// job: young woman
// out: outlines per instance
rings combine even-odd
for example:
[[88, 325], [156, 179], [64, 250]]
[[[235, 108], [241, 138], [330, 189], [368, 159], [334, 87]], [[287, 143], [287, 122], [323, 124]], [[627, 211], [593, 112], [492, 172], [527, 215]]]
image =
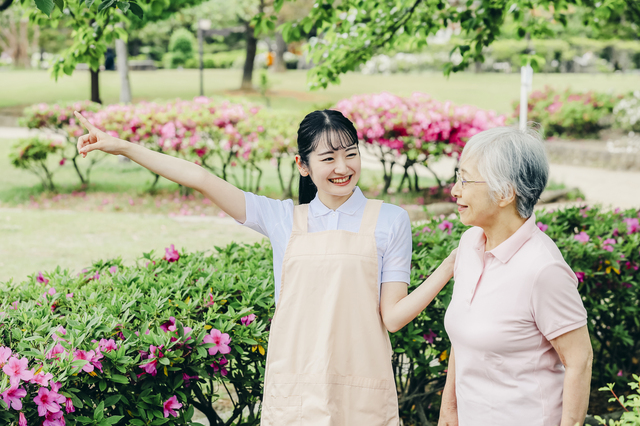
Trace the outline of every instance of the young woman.
[[426, 307], [452, 276], [455, 252], [417, 289], [408, 296], [412, 244], [409, 217], [403, 209], [374, 200], [367, 200], [357, 186], [361, 169], [357, 134], [353, 124], [338, 111], [326, 110], [309, 113], [302, 122], [298, 131], [298, 153], [296, 160], [300, 174], [300, 205], [294, 206], [292, 200], [280, 201], [244, 192], [193, 163], [159, 153], [108, 135], [96, 128], [76, 111], [76, 116], [90, 132], [78, 139], [78, 150], [84, 156], [94, 150], [123, 155], [152, 171], [173, 181], [201, 192], [237, 221], [267, 236], [273, 245], [276, 309], [271, 327], [265, 378], [262, 419], [262, 426], [339, 425], [398, 426], [399, 422], [396, 390], [391, 363], [392, 352], [387, 331], [396, 332]]

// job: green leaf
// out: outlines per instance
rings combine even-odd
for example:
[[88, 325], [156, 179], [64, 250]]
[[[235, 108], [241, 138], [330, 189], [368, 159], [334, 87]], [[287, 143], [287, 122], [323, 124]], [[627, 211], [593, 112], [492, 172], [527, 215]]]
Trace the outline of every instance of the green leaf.
[[151, 425], [161, 425], [168, 422], [169, 420], [168, 418], [160, 417], [158, 418], [157, 418], [151, 422]]
[[104, 417], [104, 401], [103, 401], [95, 408], [93, 416], [94, 420], [100, 422]]
[[60, 11], [63, 11], [64, 9], [64, 0], [54, 0], [55, 5], [59, 8]]
[[129, 380], [124, 376], [116, 374], [112, 374], [110, 378], [113, 382], [119, 383], [122, 384], [128, 384], [129, 382]]
[[104, 392], [106, 390], [107, 386], [107, 384], [105, 380], [100, 380], [99, 384], [99, 388], [101, 392]]
[[133, 419], [129, 420], [129, 423], [136, 426], [144, 426], [145, 424], [142, 420], [136, 419]]
[[112, 6], [116, 1], [117, 0], [104, 0], [100, 5], [98, 9], [99, 12], [101, 12], [106, 9]]
[[129, 2], [125, 1], [118, 1], [116, 4], [117, 8], [123, 11], [123, 13], [125, 13], [129, 10], [130, 4]]
[[54, 4], [53, 0], [35, 0], [36, 5], [39, 10], [40, 10], [48, 16], [50, 16], [52, 11], [53, 11], [54, 5]]
[[112, 416], [110, 417], [105, 419], [105, 422], [110, 425], [116, 424], [117, 422], [121, 420], [124, 416]]
[[[80, 422], [84, 424], [89, 424], [94, 423], [94, 420], [91, 419], [85, 416], [78, 416], [74, 418], [79, 422]], [[144, 423], [141, 424], [144, 425]]]

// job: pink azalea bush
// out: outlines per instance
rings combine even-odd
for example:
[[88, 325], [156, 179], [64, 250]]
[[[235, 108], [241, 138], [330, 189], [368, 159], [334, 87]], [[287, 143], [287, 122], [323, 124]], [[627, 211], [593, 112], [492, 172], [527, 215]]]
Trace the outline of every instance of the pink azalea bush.
[[[173, 256], [173, 245], [163, 260], [148, 253], [139, 266], [125, 267], [118, 261], [100, 262], [77, 275], [61, 271], [36, 273], [29, 281], [12, 287], [0, 297], [0, 423], [54, 426], [90, 424], [151, 424], [182, 425], [191, 424], [194, 409], [219, 397], [221, 380], [245, 396], [243, 404], [251, 410], [233, 414], [236, 423], [254, 420], [259, 414], [256, 397], [261, 391], [263, 372], [254, 367], [264, 362], [268, 321], [273, 310], [271, 271], [265, 264], [266, 259], [253, 257], [251, 249], [238, 247], [232, 252], [222, 252], [215, 256], [182, 253]], [[246, 266], [239, 273], [224, 265], [245, 262]], [[209, 411], [212, 423], [216, 417]], [[73, 291], [73, 298], [65, 297]]]

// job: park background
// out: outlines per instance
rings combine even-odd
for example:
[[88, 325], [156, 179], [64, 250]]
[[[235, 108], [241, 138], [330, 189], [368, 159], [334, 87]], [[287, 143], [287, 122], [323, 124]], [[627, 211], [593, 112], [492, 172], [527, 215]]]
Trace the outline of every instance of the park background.
[[[236, 224], [200, 195], [160, 178], [121, 158], [103, 158], [87, 173], [88, 162], [78, 158], [74, 146], [79, 130], [69, 113], [80, 109], [105, 129], [136, 138], [137, 143], [199, 163], [248, 190], [280, 199], [297, 193], [291, 167], [297, 123], [312, 109], [339, 108], [354, 120], [362, 133], [363, 175], [360, 185], [367, 195], [406, 207], [415, 223], [412, 286], [421, 281], [454, 246], [464, 228], [454, 217], [449, 193], [458, 152], [472, 133], [500, 124], [517, 125], [521, 87], [520, 67], [527, 64], [535, 70], [528, 96], [528, 119], [541, 124], [552, 163], [550, 185], [538, 212], [541, 227], [553, 237], [579, 278], [596, 350], [590, 414], [619, 418], [626, 409], [597, 388], [616, 381], [618, 392], [634, 395], [628, 384], [638, 372], [638, 209], [640, 205], [640, 50], [636, 8], [624, 2], [574, 4], [505, 2], [499, 5], [454, 2], [379, 4], [370, 10], [358, 3], [236, 1], [54, 2], [3, 1], [0, 10], [0, 280], [3, 284], [2, 309], [11, 317], [2, 325], [3, 342], [76, 390], [61, 390], [77, 409], [64, 414], [68, 424], [184, 424], [194, 421], [215, 424], [255, 424], [261, 389], [261, 371], [272, 312], [270, 250], [259, 235]], [[435, 423], [449, 345], [440, 318], [450, 296], [450, 285], [428, 311], [392, 339], [404, 425]], [[210, 341], [191, 354], [180, 345], [195, 325], [228, 336], [238, 345], [225, 357]], [[68, 333], [68, 344], [109, 358], [96, 376], [98, 358], [74, 357], [56, 364], [46, 355]], [[116, 357], [108, 346], [87, 343], [89, 334], [95, 341], [121, 335]], [[131, 122], [144, 115], [150, 131], [140, 132]], [[122, 328], [125, 320], [133, 331], [150, 331], [149, 337], [135, 337]], [[17, 423], [19, 410], [7, 409], [2, 418]], [[155, 361], [172, 369], [151, 376]], [[240, 281], [250, 297], [241, 296], [231, 284]], [[152, 348], [164, 344], [173, 348], [162, 356]], [[42, 418], [31, 407], [24, 410], [28, 419]], [[137, 377], [141, 368], [150, 375], [146, 382]], [[179, 400], [184, 406], [173, 415], [170, 409]], [[432, 18], [439, 9], [448, 20]], [[168, 330], [179, 336], [166, 341]], [[135, 294], [140, 304], [129, 304]]]

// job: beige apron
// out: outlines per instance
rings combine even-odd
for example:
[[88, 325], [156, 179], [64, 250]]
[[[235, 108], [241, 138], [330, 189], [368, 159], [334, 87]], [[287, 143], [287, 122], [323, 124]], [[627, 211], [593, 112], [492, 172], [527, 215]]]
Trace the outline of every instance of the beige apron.
[[307, 233], [308, 204], [294, 207], [292, 233], [284, 257], [280, 297], [271, 327], [268, 350], [261, 426], [398, 426], [399, 422], [396, 390], [391, 363], [392, 351], [387, 331], [381, 319], [379, 308], [378, 265], [377, 248], [374, 233], [382, 201], [368, 200], [358, 233], [336, 230]]

